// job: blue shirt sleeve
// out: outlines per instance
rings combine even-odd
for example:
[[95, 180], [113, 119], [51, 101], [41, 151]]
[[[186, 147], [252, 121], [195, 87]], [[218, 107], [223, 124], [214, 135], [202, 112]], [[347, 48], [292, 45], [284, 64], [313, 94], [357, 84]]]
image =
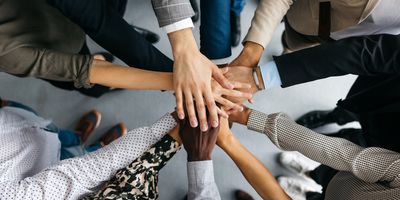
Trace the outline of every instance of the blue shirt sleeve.
[[265, 64], [261, 65], [260, 64], [261, 72], [266, 89], [270, 89], [276, 87], [281, 87], [282, 83], [275, 61], [271, 61]]

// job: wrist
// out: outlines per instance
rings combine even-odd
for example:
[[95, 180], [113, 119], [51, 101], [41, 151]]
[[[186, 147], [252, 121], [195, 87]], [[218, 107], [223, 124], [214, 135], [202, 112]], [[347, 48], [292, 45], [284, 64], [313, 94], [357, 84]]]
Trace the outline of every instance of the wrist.
[[233, 134], [229, 134], [225, 139], [218, 143], [218, 146], [222, 149], [227, 153], [229, 152], [236, 147], [237, 143], [237, 139], [236, 138]]
[[194, 50], [198, 51], [198, 48], [196, 42], [194, 38], [193, 33], [191, 28], [186, 28], [188, 29], [184, 29], [170, 33], [168, 35], [171, 45], [174, 58], [176, 59], [177, 56], [188, 53]]
[[258, 44], [253, 42], [247, 41], [246, 43], [245, 41], [244, 47], [242, 51], [240, 56], [242, 56], [247, 59], [248, 63], [249, 61], [249, 66], [254, 67], [256, 67], [261, 57], [264, 50], [262, 46]]
[[187, 162], [203, 161], [212, 160], [211, 158], [211, 154], [205, 153], [188, 153], [187, 160], [189, 161]]

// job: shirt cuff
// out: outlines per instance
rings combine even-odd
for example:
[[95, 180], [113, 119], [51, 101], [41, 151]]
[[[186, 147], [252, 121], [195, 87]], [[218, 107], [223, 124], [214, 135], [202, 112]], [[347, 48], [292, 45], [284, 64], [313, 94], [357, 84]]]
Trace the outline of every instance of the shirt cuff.
[[187, 18], [182, 20], [169, 25], [163, 26], [162, 28], [165, 32], [169, 33], [184, 29], [189, 28], [193, 28], [194, 26], [192, 21], [191, 18]]
[[281, 87], [282, 83], [275, 61], [271, 61], [267, 63], [260, 66], [261, 72], [266, 89], [270, 89], [276, 87]]
[[188, 177], [189, 185], [193, 185], [196, 186], [214, 183], [213, 163], [211, 159], [207, 161], [201, 161], [189, 162], [187, 163]]

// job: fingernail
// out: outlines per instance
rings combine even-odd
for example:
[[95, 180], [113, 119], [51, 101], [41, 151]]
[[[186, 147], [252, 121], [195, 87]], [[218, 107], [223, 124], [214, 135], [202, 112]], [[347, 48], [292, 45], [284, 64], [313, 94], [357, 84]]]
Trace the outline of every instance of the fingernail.
[[179, 113], [178, 116], [179, 119], [183, 120], [184, 118], [184, 114], [183, 113]]
[[215, 120], [212, 122], [212, 126], [215, 128], [218, 127], [219, 124], [217, 120]]
[[234, 85], [230, 83], [228, 83], [227, 86], [229, 89], [234, 89]]
[[204, 132], [208, 130], [208, 126], [209, 125], [205, 124], [203, 126], [202, 124], [201, 130]]
[[192, 127], [197, 127], [198, 125], [197, 121], [195, 120], [193, 120], [190, 122]]

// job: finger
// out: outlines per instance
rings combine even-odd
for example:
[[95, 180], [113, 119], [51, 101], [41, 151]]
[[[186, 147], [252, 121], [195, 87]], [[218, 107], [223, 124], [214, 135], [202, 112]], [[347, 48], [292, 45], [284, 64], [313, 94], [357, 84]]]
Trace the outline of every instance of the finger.
[[185, 97], [186, 107], [189, 118], [190, 123], [192, 127], [197, 127], [198, 125], [198, 123], [195, 112], [193, 99], [192, 94], [190, 90], [185, 90]]
[[222, 67], [224, 68], [220, 68], [222, 74], [226, 74], [229, 70], [229, 67]]
[[234, 81], [232, 82], [231, 82], [235, 89], [249, 89], [251, 88], [251, 84], [245, 83]]
[[206, 110], [203, 97], [202, 96], [200, 92], [196, 92], [194, 96], [196, 101], [196, 103], [197, 115], [200, 122], [200, 128], [202, 132], [204, 132], [208, 130], [208, 126], [207, 119]]
[[219, 114], [221, 117], [228, 118], [229, 116], [226, 111], [217, 107], [218, 116]]
[[216, 97], [215, 100], [220, 104], [221, 104], [224, 109], [224, 110], [229, 111], [229, 110], [242, 111], [243, 109], [244, 108], [240, 105], [234, 103], [222, 97]]
[[249, 103], [254, 104], [254, 102], [255, 102], [253, 98], [252, 98], [248, 100]]
[[179, 119], [183, 120], [185, 117], [183, 105], [183, 101], [182, 90], [179, 88], [178, 88], [175, 93], [176, 99], [176, 107], [177, 105], [176, 109], [177, 113]]
[[219, 125], [219, 122], [217, 108], [213, 95], [213, 94], [210, 87], [204, 95], [205, 101], [209, 112], [209, 116], [211, 121], [211, 126], [215, 128], [216, 127]]
[[243, 92], [236, 90], [234, 90], [222, 89], [221, 94], [227, 96], [232, 97], [236, 97], [241, 98], [250, 99], [252, 98], [252, 94], [250, 93]]
[[214, 79], [222, 86], [225, 88], [229, 89], [233, 89], [233, 85], [230, 82], [216, 66], [214, 70], [213, 69], [213, 74], [212, 74]]

